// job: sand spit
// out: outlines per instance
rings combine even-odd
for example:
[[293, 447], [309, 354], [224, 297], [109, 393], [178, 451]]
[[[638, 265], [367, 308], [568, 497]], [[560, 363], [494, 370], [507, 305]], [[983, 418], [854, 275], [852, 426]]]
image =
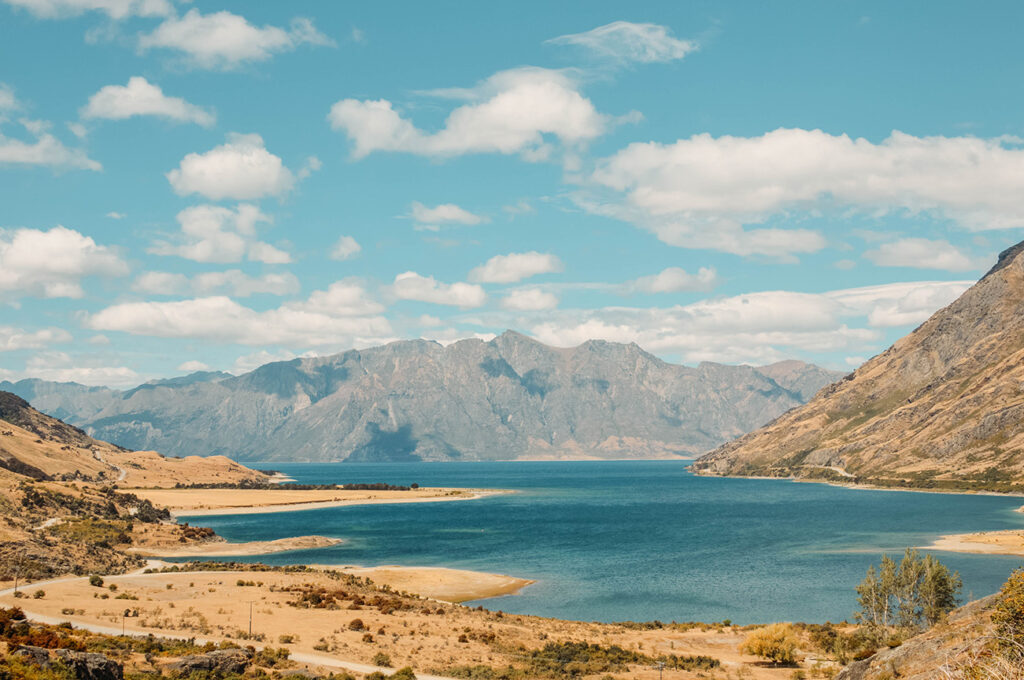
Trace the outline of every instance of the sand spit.
[[149, 500], [156, 505], [169, 508], [173, 516], [203, 516], [237, 514], [252, 514], [295, 511], [355, 505], [433, 502], [479, 499], [491, 495], [511, 492], [498, 490], [447, 488], [419, 488], [406, 491], [323, 489], [305, 490], [283, 489], [146, 489], [132, 490], [136, 495]]
[[970, 553], [1024, 556], [1024, 530], [1005, 530], [943, 536], [924, 548], [931, 550]]
[[392, 565], [371, 567], [317, 565], [316, 568], [333, 569], [357, 576], [369, 578], [376, 583], [389, 586], [396, 590], [416, 593], [428, 598], [457, 603], [514, 594], [536, 581], [506, 575], [438, 567], [413, 567]]
[[342, 544], [341, 539], [313, 535], [279, 539], [275, 540], [232, 543], [223, 540], [189, 545], [164, 547], [132, 548], [127, 551], [146, 556], [174, 558], [189, 557], [213, 557], [262, 555], [288, 551], [313, 549]]

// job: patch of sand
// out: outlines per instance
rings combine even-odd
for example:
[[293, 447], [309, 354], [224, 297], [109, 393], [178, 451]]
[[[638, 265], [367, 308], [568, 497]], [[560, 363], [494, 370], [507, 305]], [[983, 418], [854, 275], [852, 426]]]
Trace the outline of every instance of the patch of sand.
[[943, 536], [925, 548], [932, 550], [972, 553], [1011, 555], [1024, 556], [1024, 530], [1005, 530]]
[[132, 491], [138, 496], [149, 500], [155, 505], [169, 508], [174, 516], [196, 516], [282, 512], [353, 505], [470, 500], [501, 492], [492, 490], [440, 488], [422, 488], [398, 491], [327, 489], [304, 490], [274, 488], [270, 489], [140, 489]]
[[[239, 638], [248, 628], [251, 607], [253, 632], [271, 646], [286, 646], [296, 658], [315, 654], [358, 663], [371, 663], [376, 653], [388, 654], [394, 668], [410, 665], [419, 673], [445, 674], [455, 666], [484, 664], [498, 669], [523, 662], [521, 648], [538, 649], [553, 641], [577, 641], [616, 646], [649, 654], [706, 655], [720, 659], [724, 667], [713, 676], [742, 677], [751, 680], [789, 680], [794, 668], [770, 668], [737, 651], [747, 631], [723, 626], [670, 627], [649, 629], [611, 624], [579, 622], [483, 611], [378, 591], [317, 572], [298, 573], [243, 571], [235, 572], [190, 572], [104, 576], [104, 588], [91, 587], [85, 577], [23, 586], [29, 599], [16, 600], [8, 593], [0, 593], [0, 606], [20, 605], [30, 614], [119, 629], [126, 607], [133, 615], [123, 620], [127, 633], [201, 636], [206, 639]], [[364, 601], [329, 609], [301, 608], [290, 605], [297, 595], [285, 589], [308, 584], [349, 591], [348, 600], [359, 594]], [[657, 668], [638, 665], [614, 676], [642, 680], [662, 678]], [[663, 680], [695, 680], [710, 674], [665, 668]], [[388, 603], [403, 602], [401, 608], [383, 608], [370, 602], [379, 595]], [[36, 588], [46, 592], [40, 600], [30, 596]]]
[[357, 576], [369, 578], [375, 583], [389, 586], [394, 590], [416, 593], [429, 598], [455, 603], [513, 594], [536, 581], [504, 575], [438, 567], [412, 567], [388, 565], [373, 567], [329, 567]]
[[296, 550], [314, 549], [341, 544], [341, 539], [313, 535], [279, 539], [275, 540], [232, 543], [223, 540], [177, 546], [173, 545], [138, 548], [131, 548], [126, 551], [137, 555], [176, 558], [189, 557], [241, 556], [261, 555]]

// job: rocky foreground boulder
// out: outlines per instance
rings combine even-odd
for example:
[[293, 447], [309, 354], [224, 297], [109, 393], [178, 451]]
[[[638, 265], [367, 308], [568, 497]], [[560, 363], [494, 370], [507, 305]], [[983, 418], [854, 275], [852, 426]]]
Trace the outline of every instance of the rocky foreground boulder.
[[205, 672], [217, 675], [238, 674], [243, 673], [250, 664], [253, 656], [252, 652], [246, 649], [222, 649], [203, 654], [186, 656], [167, 666], [169, 670], [176, 671], [186, 676], [198, 672]]
[[124, 680], [123, 666], [102, 654], [81, 652], [65, 649], [54, 650], [51, 658], [50, 650], [34, 646], [25, 645], [19, 647], [11, 652], [12, 656], [18, 657], [23, 661], [46, 669], [51, 667], [54, 661], [60, 662], [72, 670], [76, 680]]

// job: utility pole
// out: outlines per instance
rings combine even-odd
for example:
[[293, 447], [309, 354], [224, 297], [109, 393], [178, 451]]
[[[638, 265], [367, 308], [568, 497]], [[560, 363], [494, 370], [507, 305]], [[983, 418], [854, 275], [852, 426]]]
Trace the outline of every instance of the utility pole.
[[249, 603], [249, 629], [248, 631], [250, 640], [252, 637], [252, 623], [253, 603], [251, 600]]
[[659, 680], [662, 680], [663, 676], [663, 671], [666, 665], [665, 662], [659, 661], [656, 664], [659, 671]]

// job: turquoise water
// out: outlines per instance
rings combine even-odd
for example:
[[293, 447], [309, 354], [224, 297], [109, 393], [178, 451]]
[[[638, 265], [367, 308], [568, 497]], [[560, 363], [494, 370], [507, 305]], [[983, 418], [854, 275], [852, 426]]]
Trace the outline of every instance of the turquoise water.
[[[273, 465], [304, 483], [366, 482], [517, 489], [519, 493], [463, 502], [360, 506], [272, 514], [198, 517], [191, 523], [211, 527], [231, 541], [264, 540], [317, 533], [346, 540], [341, 546], [253, 558], [268, 563], [394, 564], [440, 566], [499, 572], [538, 580], [520, 594], [484, 601], [488, 608], [527, 614], [597, 621], [649, 620], [762, 622], [775, 620], [836, 621], [851, 617], [855, 607], [854, 587], [883, 551], [901, 552], [905, 546], [925, 545], [941, 534], [1024, 527], [1024, 514], [1014, 512], [1024, 498], [859, 490], [785, 481], [694, 477], [677, 461], [561, 462], [389, 464], [277, 464]], [[940, 559], [963, 574], [965, 595], [981, 596], [996, 591], [1021, 558], [939, 553]]]

